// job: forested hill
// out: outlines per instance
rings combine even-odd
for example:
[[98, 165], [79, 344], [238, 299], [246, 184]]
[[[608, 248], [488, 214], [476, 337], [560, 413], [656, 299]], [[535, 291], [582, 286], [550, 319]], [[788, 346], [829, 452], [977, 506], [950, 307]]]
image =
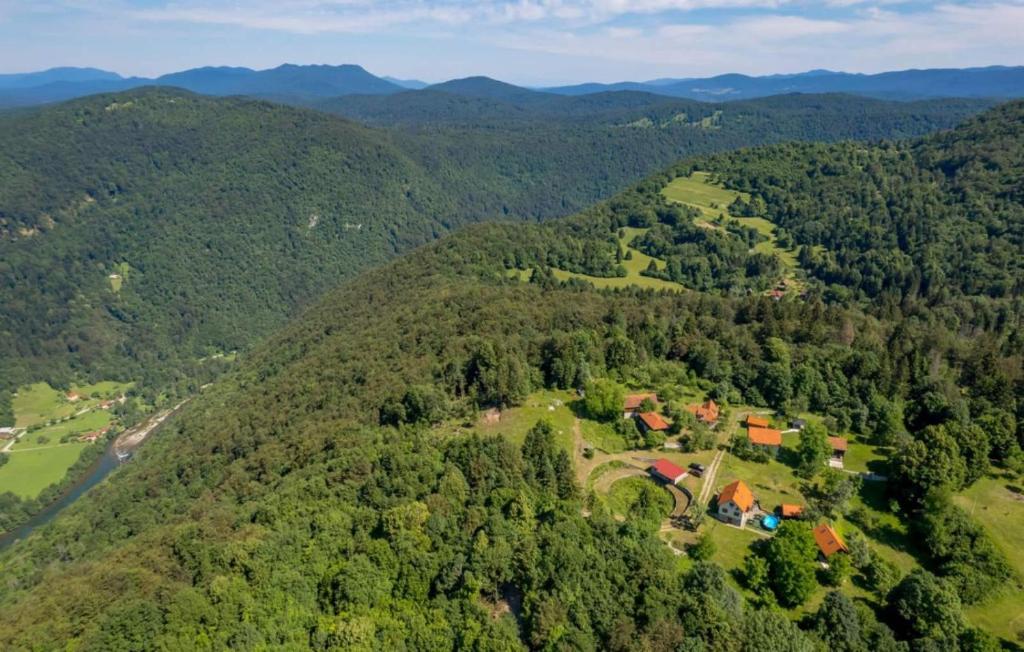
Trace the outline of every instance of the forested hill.
[[[33, 538], [0, 555], [7, 589], [0, 599], [0, 647], [106, 649], [314, 648], [326, 650], [435, 649], [794, 650], [996, 650], [996, 642], [966, 619], [962, 610], [1022, 581], [986, 533], [949, 498], [996, 466], [1009, 475], [1021, 469], [1020, 307], [1015, 301], [957, 294], [899, 306], [837, 302], [817, 291], [776, 301], [760, 293], [597, 291], [587, 281], [557, 281], [551, 267], [607, 273], [619, 228], [675, 228], [694, 215], [655, 200], [673, 174], [664, 174], [571, 219], [544, 224], [489, 224], [470, 227], [343, 285], [243, 360], [239, 369], [200, 396], [135, 461]], [[522, 424], [519, 444], [471, 434], [480, 408], [518, 406], [536, 389], [572, 389], [609, 380], [637, 388], [695, 382], [723, 402], [826, 415], [830, 423], [888, 451], [887, 519], [899, 514], [898, 527], [849, 514], [872, 535], [866, 555], [906, 527], [914, 538], [911, 571], [859, 561], [856, 584], [830, 594], [797, 623], [774, 605], [788, 595], [755, 585], [760, 547], [735, 553], [755, 558], [732, 578], [712, 562], [682, 563], [657, 536], [661, 520], [647, 518], [639, 501], [621, 523], [573, 479], [572, 463], [547, 425]], [[1014, 134], [1019, 107], [1009, 105], [952, 134], [901, 148], [907, 161], [932, 159], [948, 180], [931, 177], [930, 206], [959, 205], [958, 212], [1006, 194], [1016, 154], [986, 153], [985, 134]], [[793, 176], [790, 149], [778, 147], [698, 160], [739, 184], [738, 156], [762, 163], [780, 156], [780, 182]], [[811, 196], [866, 168], [881, 176], [884, 166], [814, 171], [798, 196]], [[816, 569], [812, 539], [784, 568]], [[881, 207], [901, 196], [906, 184], [896, 177], [881, 186]], [[861, 155], [889, 151], [858, 146]], [[952, 187], [970, 204], [950, 198]]]
[[982, 106], [971, 102], [896, 104], [846, 98], [777, 98], [738, 112], [685, 114], [624, 93], [592, 98], [558, 98], [581, 107], [575, 122], [554, 124], [534, 115], [524, 128], [514, 128], [512, 120], [479, 128], [458, 124], [450, 128], [374, 130], [328, 115], [244, 99], [214, 99], [166, 89], [145, 89], [95, 97], [0, 117], [0, 285], [0, 360], [4, 386], [45, 379], [61, 385], [75, 375], [137, 379], [154, 390], [199, 357], [247, 346], [344, 277], [464, 224], [491, 218], [541, 219], [571, 213], [686, 155], [788, 138], [863, 138], [915, 134], [951, 126]]

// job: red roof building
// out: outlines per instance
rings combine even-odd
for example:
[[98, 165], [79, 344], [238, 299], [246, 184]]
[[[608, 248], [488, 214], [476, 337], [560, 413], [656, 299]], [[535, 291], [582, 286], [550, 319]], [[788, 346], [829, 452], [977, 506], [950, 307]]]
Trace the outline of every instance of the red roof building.
[[834, 437], [830, 436], [827, 438], [834, 455], [841, 456], [845, 454], [848, 448], [848, 443], [847, 439], [840, 437]]
[[639, 414], [638, 417], [642, 425], [645, 430], [664, 431], [669, 430], [669, 423], [664, 420], [657, 412], [645, 412]]
[[668, 483], [674, 484], [687, 475], [687, 471], [666, 459], [658, 459], [650, 468], [650, 472], [655, 476]]

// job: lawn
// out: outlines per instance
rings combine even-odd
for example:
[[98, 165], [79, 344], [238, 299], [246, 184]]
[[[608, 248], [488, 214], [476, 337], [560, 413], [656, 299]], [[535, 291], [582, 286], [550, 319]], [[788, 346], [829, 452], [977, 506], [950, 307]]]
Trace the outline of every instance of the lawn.
[[674, 503], [668, 492], [648, 478], [642, 477], [630, 477], [615, 482], [611, 487], [606, 499], [609, 510], [612, 514], [627, 517], [632, 513], [632, 507], [643, 491], [652, 499], [651, 514], [656, 513], [664, 517], [669, 515], [672, 511]]
[[581, 419], [581, 432], [585, 441], [595, 448], [606, 453], [612, 454], [624, 452], [628, 447], [626, 440], [616, 432], [611, 424], [597, 422], [587, 419]]
[[10, 461], [0, 468], [0, 494], [9, 491], [23, 498], [34, 498], [46, 487], [63, 479], [69, 469], [78, 459], [83, 449], [90, 444], [74, 442], [64, 445], [52, 446], [41, 449], [9, 453]]
[[1006, 639], [1020, 642], [1024, 633], [1024, 598], [1019, 584], [1024, 575], [1024, 484], [1021, 480], [1005, 474], [991, 474], [979, 480], [955, 499], [958, 504], [969, 512], [973, 518], [983, 525], [995, 543], [1005, 555], [1018, 575], [1017, 586], [1008, 586], [1001, 595], [968, 609], [969, 618], [975, 623]]
[[[13, 450], [32, 448], [40, 446], [52, 446], [58, 444], [63, 436], [70, 433], [82, 433], [101, 429], [109, 424], [112, 418], [108, 411], [97, 409], [65, 421], [37, 430], [25, 433], [13, 447]], [[49, 441], [41, 442], [39, 438], [44, 438]]]
[[750, 487], [762, 509], [771, 512], [782, 502], [804, 504], [805, 500], [799, 490], [801, 480], [795, 476], [793, 469], [776, 460], [763, 463], [742, 460], [731, 454], [726, 454], [722, 461], [717, 477], [715, 491], [737, 479], [741, 479]]
[[16, 418], [16, 427], [26, 427], [69, 416], [79, 409], [79, 404], [69, 402], [62, 393], [52, 388], [46, 383], [37, 383], [32, 385], [21, 387], [13, 399], [13, 408]]

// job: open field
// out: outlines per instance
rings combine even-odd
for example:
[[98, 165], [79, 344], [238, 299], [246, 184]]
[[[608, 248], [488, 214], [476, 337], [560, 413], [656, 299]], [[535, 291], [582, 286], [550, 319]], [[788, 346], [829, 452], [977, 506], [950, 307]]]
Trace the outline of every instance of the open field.
[[84, 414], [41, 429], [25, 433], [11, 449], [15, 451], [42, 446], [52, 446], [60, 443], [60, 439], [67, 434], [76, 433], [82, 433], [101, 429], [109, 424], [113, 418], [107, 410], [93, 410]]
[[987, 475], [955, 498], [956, 502], [970, 513], [973, 518], [983, 525], [995, 543], [1006, 556], [1017, 575], [1017, 586], [1007, 586], [1002, 594], [968, 609], [968, 615], [971, 621], [1008, 640], [1021, 642], [1024, 638], [1024, 590], [1019, 584], [1024, 580], [1024, 503], [1024, 482], [1001, 473]]
[[73, 385], [71, 389], [84, 397], [89, 397], [103, 399], [111, 399], [116, 398], [127, 392], [134, 383], [125, 383], [114, 381], [101, 381], [96, 383], [85, 385]]
[[10, 459], [0, 470], [0, 494], [9, 491], [23, 498], [34, 498], [46, 487], [63, 479], [67, 471], [78, 459], [83, 449], [91, 444], [74, 442], [66, 444], [9, 453]]
[[37, 383], [32, 385], [21, 387], [12, 401], [16, 419], [16, 427], [26, 427], [69, 416], [81, 408], [78, 403], [72, 403], [66, 400], [62, 393], [52, 388], [47, 383]]

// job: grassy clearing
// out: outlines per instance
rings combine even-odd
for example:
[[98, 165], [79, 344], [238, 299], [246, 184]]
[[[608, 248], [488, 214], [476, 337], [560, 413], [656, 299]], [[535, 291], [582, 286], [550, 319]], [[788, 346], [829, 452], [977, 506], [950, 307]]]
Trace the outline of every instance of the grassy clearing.
[[67, 444], [9, 454], [9, 462], [0, 468], [0, 494], [9, 491], [23, 498], [34, 498], [46, 487], [63, 479], [67, 471], [78, 459], [82, 451], [88, 444], [75, 442]]
[[108, 425], [113, 418], [107, 410], [94, 410], [82, 415], [35, 431], [29, 432], [22, 436], [11, 449], [15, 451], [42, 446], [53, 446], [59, 444], [62, 437], [68, 434], [98, 430]]
[[[630, 242], [636, 237], [645, 233], [647, 229], [627, 227], [623, 229], [625, 235], [619, 239], [619, 248], [631, 254], [631, 260], [622, 260], [622, 265], [627, 271], [627, 277], [600, 277], [552, 268], [553, 275], [560, 281], [575, 279], [587, 281], [600, 289], [620, 289], [633, 286], [658, 290], [681, 291], [685, 289], [682, 285], [660, 279], [648, 277], [641, 274], [653, 261], [658, 269], [664, 269], [667, 263], [649, 256], [629, 246]], [[523, 282], [529, 282], [533, 269], [512, 269], [505, 272], [508, 278], [516, 279]]]
[[38, 383], [20, 388], [13, 400], [13, 407], [16, 418], [16, 427], [26, 427], [69, 416], [80, 408], [77, 403], [72, 403], [67, 400], [64, 395], [51, 387], [46, 383]]
[[787, 270], [787, 277], [793, 278], [793, 272], [798, 267], [796, 252], [779, 246], [775, 234], [775, 225], [770, 221], [762, 217], [733, 217], [728, 215], [728, 206], [738, 198], [749, 201], [751, 195], [727, 189], [713, 183], [710, 174], [706, 172], [694, 172], [690, 177], [677, 177], [661, 191], [667, 199], [698, 209], [703, 217], [697, 221], [698, 225], [710, 228], [721, 228], [711, 223], [724, 216], [753, 229], [768, 239], [757, 244], [753, 251], [770, 255], [776, 255]]
[[472, 428], [482, 435], [502, 435], [519, 446], [524, 441], [526, 432], [542, 419], [548, 420], [554, 425], [557, 443], [567, 451], [572, 452], [572, 429], [575, 416], [569, 406], [570, 402], [576, 399], [575, 393], [570, 391], [544, 390], [530, 394], [522, 405], [502, 411], [500, 420], [495, 423], [488, 423], [483, 418]]
[[581, 422], [581, 432], [585, 441], [595, 448], [606, 453], [613, 454], [624, 452], [628, 449], [628, 445], [624, 438], [616, 432], [611, 424], [595, 422], [584, 418]]
[[1024, 642], [1024, 587], [1020, 586], [1024, 578], [1024, 511], [1024, 482], [1007, 474], [1000, 473], [987, 476], [979, 480], [954, 500], [965, 509], [984, 527], [995, 543], [1006, 556], [1017, 575], [1016, 581], [1005, 587], [1001, 593], [967, 610], [970, 621], [1009, 641]]
[[722, 487], [737, 479], [741, 479], [750, 487], [764, 511], [771, 511], [782, 502], [804, 504], [804, 499], [799, 490], [801, 480], [795, 476], [793, 469], [776, 460], [772, 460], [765, 464], [742, 460], [728, 453], [723, 459], [716, 482], [715, 494]]
[[662, 194], [668, 199], [698, 209], [707, 220], [716, 220], [720, 215], [727, 214], [727, 208], [737, 197], [741, 197], [747, 202], [750, 198], [749, 194], [732, 191], [712, 183], [710, 173], [697, 171], [688, 177], [677, 177], [663, 189]]
[[673, 499], [666, 491], [654, 483], [651, 479], [643, 477], [630, 477], [618, 481], [613, 484], [607, 496], [606, 500], [610, 513], [627, 518], [633, 511], [632, 507], [645, 491], [652, 501], [650, 512], [666, 516], [673, 510]]
[[113, 399], [125, 394], [132, 387], [133, 383], [126, 383], [114, 381], [101, 381], [96, 383], [85, 385], [73, 385], [71, 388], [81, 396], [102, 399]]

